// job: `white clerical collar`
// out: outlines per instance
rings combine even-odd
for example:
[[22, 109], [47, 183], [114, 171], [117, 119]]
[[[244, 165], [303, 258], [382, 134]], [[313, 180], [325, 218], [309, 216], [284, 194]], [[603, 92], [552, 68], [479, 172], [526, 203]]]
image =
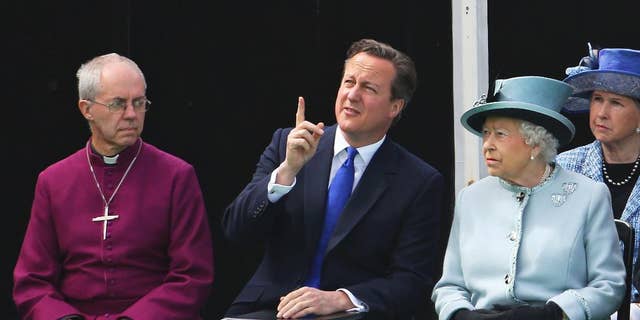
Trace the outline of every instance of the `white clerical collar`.
[[104, 163], [108, 165], [112, 165], [117, 164], [117, 159], [118, 161], [119, 154], [117, 154], [113, 156], [102, 156]]
[[[372, 144], [365, 146], [357, 148], [358, 153], [364, 161], [365, 165], [368, 165], [373, 156], [382, 144], [386, 138], [386, 133], [380, 140]], [[334, 142], [334, 157], [341, 151], [350, 146], [349, 145], [344, 138], [344, 134], [340, 128], [338, 124], [336, 127], [336, 132]]]
[[120, 155], [121, 154], [117, 154], [113, 156], [106, 156], [99, 153], [93, 146], [94, 145], [90, 145], [90, 147], [93, 153], [101, 157], [103, 161], [104, 164], [109, 165], [113, 165], [117, 164], [117, 161]]

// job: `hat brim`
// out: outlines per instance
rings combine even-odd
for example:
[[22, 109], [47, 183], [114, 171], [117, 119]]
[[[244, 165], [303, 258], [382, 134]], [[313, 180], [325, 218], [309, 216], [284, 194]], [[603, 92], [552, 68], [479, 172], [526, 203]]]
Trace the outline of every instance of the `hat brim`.
[[563, 80], [574, 87], [574, 94], [563, 107], [563, 112], [568, 113], [580, 113], [587, 112], [590, 107], [590, 95], [595, 90], [601, 90], [621, 95], [640, 100], [640, 76], [636, 74], [618, 71], [602, 70], [592, 70], [578, 73]]
[[575, 127], [570, 120], [558, 112], [532, 104], [522, 102], [510, 101], [501, 101], [499, 102], [493, 102], [473, 108], [465, 112], [461, 118], [461, 122], [466, 129], [478, 136], [482, 136], [482, 127], [486, 118], [490, 116], [502, 116], [529, 121], [534, 124], [542, 126], [556, 138], [561, 146], [567, 145], [573, 138], [575, 134]]

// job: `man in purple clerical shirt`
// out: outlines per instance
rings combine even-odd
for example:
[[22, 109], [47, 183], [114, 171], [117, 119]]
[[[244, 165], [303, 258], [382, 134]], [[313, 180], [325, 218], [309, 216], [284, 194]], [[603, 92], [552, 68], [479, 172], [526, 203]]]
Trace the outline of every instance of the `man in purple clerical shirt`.
[[214, 274], [211, 236], [204, 203], [198, 180], [192, 165], [145, 142], [140, 138], [146, 113], [151, 103], [146, 96], [146, 82], [143, 74], [134, 61], [114, 53], [93, 58], [78, 69], [79, 110], [91, 128], [91, 136], [83, 148], [40, 172], [37, 181], [30, 219], [14, 273], [13, 298], [22, 319], [200, 319], [200, 311], [210, 292]]

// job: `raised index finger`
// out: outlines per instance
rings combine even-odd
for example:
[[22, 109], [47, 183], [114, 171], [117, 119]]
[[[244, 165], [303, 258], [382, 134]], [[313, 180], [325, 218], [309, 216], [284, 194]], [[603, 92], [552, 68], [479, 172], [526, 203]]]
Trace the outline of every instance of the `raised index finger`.
[[302, 97], [298, 97], [298, 105], [296, 115], [296, 126], [297, 126], [303, 122], [305, 121], [305, 105], [304, 98]]

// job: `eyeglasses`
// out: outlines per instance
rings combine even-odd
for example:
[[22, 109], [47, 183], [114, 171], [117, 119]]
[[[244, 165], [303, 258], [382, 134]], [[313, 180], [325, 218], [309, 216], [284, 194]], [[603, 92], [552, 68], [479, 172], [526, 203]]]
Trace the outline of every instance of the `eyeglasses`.
[[[108, 103], [104, 103], [89, 99], [86, 99], [87, 101], [107, 107], [110, 112], [115, 113], [122, 113], [127, 107], [128, 103], [126, 99], [116, 98], [112, 102]], [[151, 104], [151, 101], [144, 97], [132, 100], [132, 106], [136, 112], [144, 112], [148, 111]]]

